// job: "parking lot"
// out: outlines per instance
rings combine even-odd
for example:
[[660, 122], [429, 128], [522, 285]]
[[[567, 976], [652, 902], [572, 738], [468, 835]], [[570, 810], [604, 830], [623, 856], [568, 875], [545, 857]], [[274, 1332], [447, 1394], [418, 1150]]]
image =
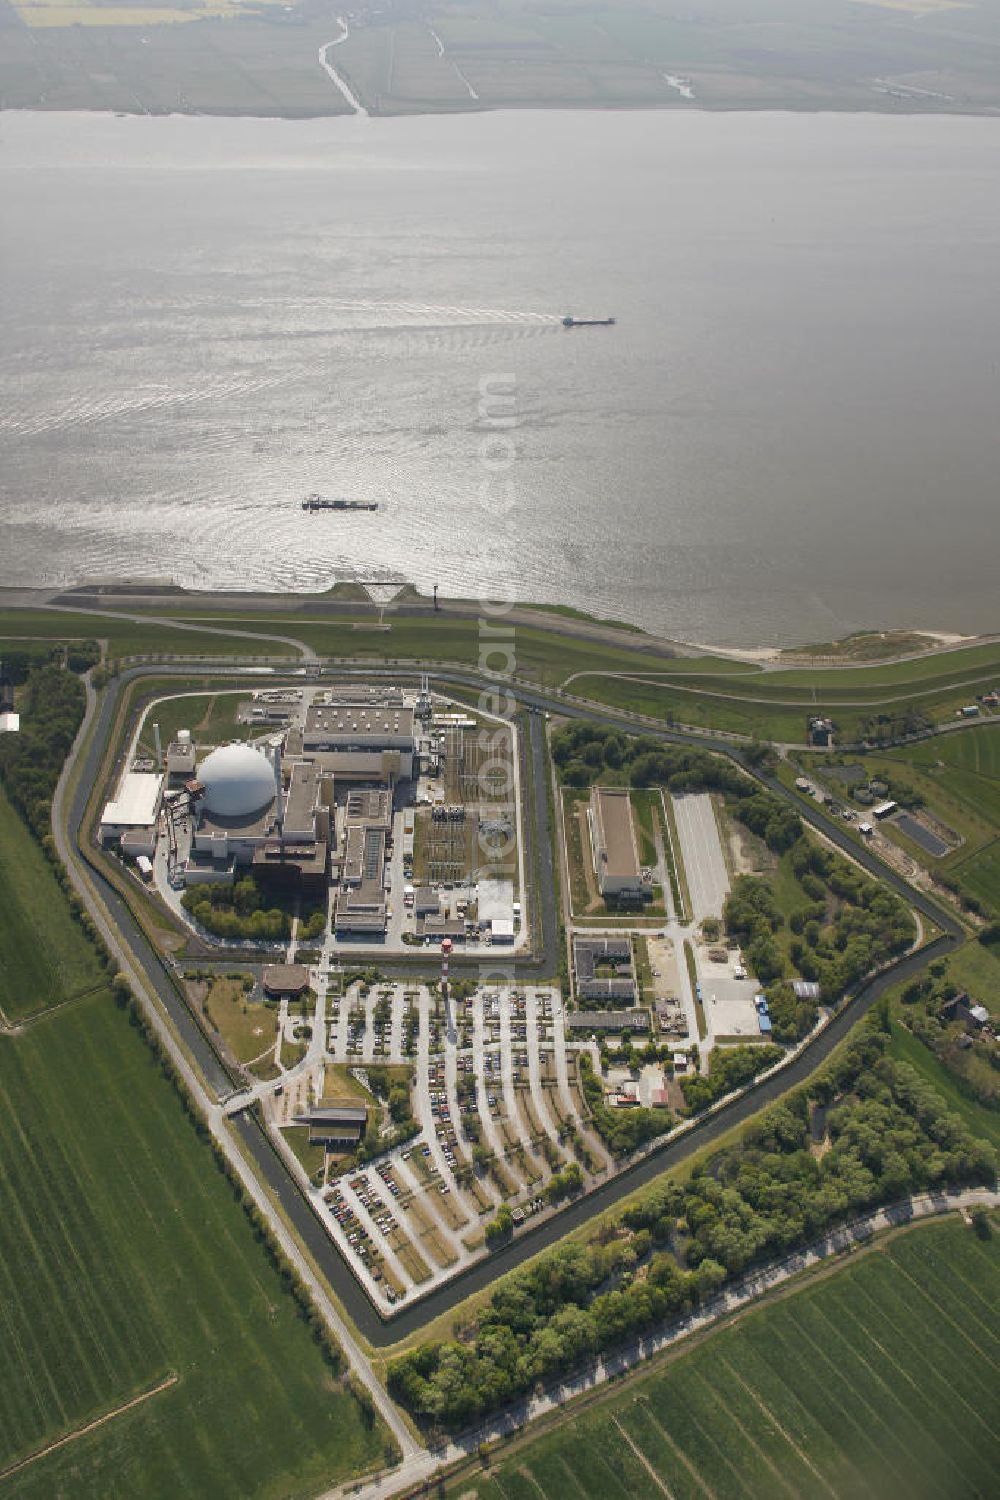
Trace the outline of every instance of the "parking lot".
[[[434, 1286], [486, 1252], [484, 1230], [501, 1202], [509, 1202], [518, 1226], [535, 1214], [549, 1212], [543, 1189], [553, 1173], [575, 1159], [567, 1137], [578, 1128], [597, 1173], [607, 1170], [607, 1154], [581, 1120], [581, 1099], [574, 1089], [576, 1048], [567, 1043], [560, 996], [549, 988], [488, 988], [452, 1003], [451, 1025], [441, 998], [422, 985], [352, 983], [345, 994], [324, 997], [323, 1063], [343, 1068], [357, 1087], [366, 1084], [366, 1066], [408, 1064], [414, 1070], [410, 1105], [420, 1133], [364, 1165], [337, 1167], [335, 1157], [309, 1190], [316, 1210], [376, 1304], [387, 1309]], [[292, 1120], [288, 1096], [299, 1110], [308, 1106], [309, 1084], [290, 1077], [281, 1100], [272, 1100], [271, 1116], [287, 1125]]]
[[671, 797], [690, 897], [692, 921], [699, 923], [707, 917], [720, 917], [729, 887], [729, 879], [712, 800], [708, 793], [687, 793]]

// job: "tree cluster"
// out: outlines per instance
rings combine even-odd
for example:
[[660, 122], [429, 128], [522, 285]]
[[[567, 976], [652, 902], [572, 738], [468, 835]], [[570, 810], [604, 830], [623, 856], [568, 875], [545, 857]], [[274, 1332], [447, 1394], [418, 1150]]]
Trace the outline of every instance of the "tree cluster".
[[51, 801], [59, 776], [82, 720], [85, 706], [84, 688], [78, 678], [56, 666], [43, 666], [32, 671], [19, 704], [20, 728], [18, 733], [0, 736], [0, 778], [10, 799], [40, 841], [50, 832]]
[[752, 792], [754, 785], [731, 761], [696, 747], [666, 744], [652, 736], [633, 736], [580, 721], [562, 727], [552, 735], [552, 757], [563, 783], [573, 787], [587, 787], [597, 779], [639, 787], [662, 785], [675, 792], [691, 790], [719, 790], [741, 795]]
[[645, 1143], [670, 1130], [675, 1122], [670, 1110], [664, 1107], [646, 1108], [641, 1106], [618, 1109], [606, 1105], [603, 1082], [594, 1073], [589, 1056], [585, 1053], [580, 1054], [580, 1074], [582, 1090], [591, 1118], [591, 1123], [609, 1150], [617, 1157], [629, 1154]]
[[[812, 841], [801, 839], [790, 853], [791, 866], [806, 895], [816, 902], [812, 914], [806, 910], [800, 933], [791, 937], [789, 955], [803, 978], [819, 982], [823, 1001], [835, 1004], [850, 986], [909, 947], [915, 936], [914, 920], [904, 902], [883, 884], [871, 878], [840, 855]], [[824, 926], [816, 914], [820, 900], [834, 907], [833, 919]]]
[[256, 941], [273, 941], [289, 937], [291, 932], [291, 917], [279, 908], [264, 909], [262, 892], [253, 877], [247, 876], [231, 885], [213, 882], [188, 887], [181, 896], [182, 905], [209, 933], [220, 938]]
[[750, 1083], [756, 1077], [784, 1057], [783, 1048], [770, 1044], [714, 1048], [710, 1056], [708, 1075], [690, 1074], [682, 1077], [680, 1083], [690, 1116], [699, 1113], [727, 1094]]
[[[676, 1318], [746, 1268], [810, 1242], [838, 1222], [905, 1195], [948, 1184], [994, 1180], [997, 1162], [992, 1147], [974, 1140], [966, 1126], [912, 1068], [884, 1057], [886, 1036], [869, 1028], [805, 1087], [793, 1093], [746, 1129], [740, 1141], [695, 1171], [684, 1185], [663, 1177], [611, 1219], [596, 1224], [588, 1241], [563, 1242], [497, 1283], [490, 1300], [458, 1338], [425, 1343], [389, 1363], [391, 1392], [419, 1419], [436, 1428], [459, 1428], [651, 1327]], [[812, 1115], [817, 1103], [825, 1108], [829, 1147], [821, 1157], [810, 1151]]]

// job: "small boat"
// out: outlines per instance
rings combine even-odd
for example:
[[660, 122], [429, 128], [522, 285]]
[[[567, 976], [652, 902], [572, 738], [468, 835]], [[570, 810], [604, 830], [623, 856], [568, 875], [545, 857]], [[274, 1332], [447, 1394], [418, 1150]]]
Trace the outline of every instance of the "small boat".
[[375, 511], [379, 508], [377, 502], [367, 502], [339, 499], [327, 500], [316, 494], [310, 494], [301, 504], [301, 508], [306, 512], [329, 511]]

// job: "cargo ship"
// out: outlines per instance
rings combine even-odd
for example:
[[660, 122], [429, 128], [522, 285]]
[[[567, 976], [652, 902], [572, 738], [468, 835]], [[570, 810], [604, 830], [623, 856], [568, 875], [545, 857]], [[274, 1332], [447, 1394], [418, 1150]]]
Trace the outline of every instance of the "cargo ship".
[[302, 501], [302, 509], [309, 512], [324, 511], [375, 511], [379, 508], [377, 502], [367, 502], [339, 499], [327, 500], [316, 494], [312, 494]]
[[614, 317], [599, 319], [579, 319], [567, 314], [562, 319], [562, 323], [565, 328], [614, 326], [617, 322]]

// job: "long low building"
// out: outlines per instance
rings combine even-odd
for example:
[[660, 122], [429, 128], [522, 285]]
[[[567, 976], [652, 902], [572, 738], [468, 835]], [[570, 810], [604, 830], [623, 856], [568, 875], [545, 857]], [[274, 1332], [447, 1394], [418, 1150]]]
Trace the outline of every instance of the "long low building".
[[647, 1011], [640, 1009], [628, 1010], [584, 1010], [568, 1013], [567, 1019], [571, 1029], [598, 1032], [620, 1032], [625, 1031], [645, 1033], [650, 1031], [650, 1019]]
[[[576, 971], [576, 992], [579, 999], [588, 1001], [632, 1005], [636, 998], [636, 986], [632, 971], [632, 946], [628, 936], [602, 937], [575, 936], [573, 942], [574, 963]], [[614, 973], [610, 976], [597, 976], [597, 967], [610, 968]]]
[[295, 1123], [309, 1126], [309, 1143], [348, 1148], [357, 1146], [366, 1127], [367, 1113], [365, 1106], [352, 1103], [335, 1103], [331, 1105], [313, 1107], [305, 1113], [295, 1116]]
[[651, 887], [643, 879], [629, 791], [625, 788], [593, 787], [588, 812], [594, 866], [599, 890], [604, 897], [632, 902], [644, 900], [651, 896]]

